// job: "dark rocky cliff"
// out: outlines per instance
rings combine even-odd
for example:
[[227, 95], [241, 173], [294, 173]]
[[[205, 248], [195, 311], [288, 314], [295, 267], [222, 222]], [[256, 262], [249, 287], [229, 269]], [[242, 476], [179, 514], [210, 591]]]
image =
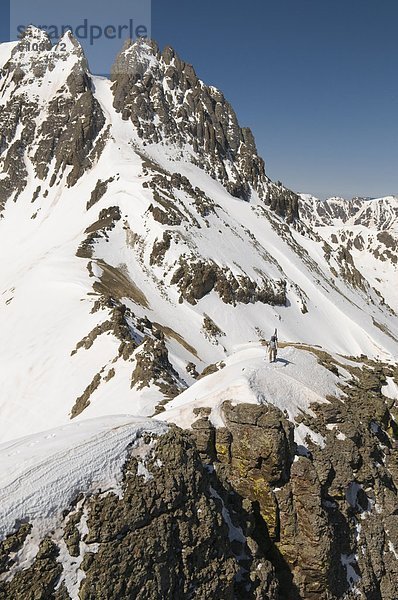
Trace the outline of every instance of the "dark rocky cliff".
[[[330, 397], [325, 404], [313, 405], [316, 419], [306, 417], [305, 421], [325, 438], [324, 449], [310, 442], [306, 450], [295, 447], [291, 425], [279, 410], [270, 406], [242, 405], [233, 406], [229, 401], [223, 404], [224, 429], [213, 429], [205, 414], [192, 426], [203, 460], [211, 461], [226, 489], [249, 504], [253, 527], [245, 530], [246, 542], [254, 556], [268, 559], [275, 569], [279, 592], [275, 597], [288, 600], [329, 600], [363, 598], [370, 600], [396, 600], [398, 587], [398, 565], [396, 548], [398, 541], [398, 432], [396, 403], [380, 394], [386, 375], [398, 377], [396, 369], [367, 360], [350, 369], [353, 379], [351, 384], [343, 386], [347, 398], [343, 401]], [[318, 351], [319, 360], [330, 370], [336, 369], [336, 363], [325, 353]]]

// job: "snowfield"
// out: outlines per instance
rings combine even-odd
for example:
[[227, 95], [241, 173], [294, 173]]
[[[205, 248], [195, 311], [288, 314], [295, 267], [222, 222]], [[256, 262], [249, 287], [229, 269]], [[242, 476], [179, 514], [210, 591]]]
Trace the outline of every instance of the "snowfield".
[[398, 400], [398, 385], [397, 385], [392, 377], [387, 377], [387, 383], [381, 389], [383, 395], [390, 399], [397, 400]]
[[140, 445], [140, 439], [144, 433], [160, 435], [167, 431], [167, 425], [151, 420], [122, 415], [118, 415], [72, 423], [56, 429], [33, 435], [0, 445], [0, 540], [13, 531], [16, 525], [21, 522], [30, 522], [34, 524], [36, 532], [43, 536], [58, 525], [63, 512], [80, 493], [86, 494], [110, 491], [118, 492], [122, 477], [122, 468], [130, 450]]

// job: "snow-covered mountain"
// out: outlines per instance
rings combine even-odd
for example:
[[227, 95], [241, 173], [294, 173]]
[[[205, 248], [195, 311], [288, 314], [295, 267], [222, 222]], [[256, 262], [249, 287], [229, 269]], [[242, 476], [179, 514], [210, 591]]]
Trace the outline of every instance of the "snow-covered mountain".
[[[19, 42], [0, 45], [0, 335], [0, 463], [1, 467], [0, 598], [25, 599], [28, 579], [38, 598], [190, 598], [195, 597], [347, 599], [362, 597], [392, 600], [398, 529], [395, 507], [397, 478], [393, 459], [397, 435], [398, 296], [397, 291], [398, 198], [321, 201], [309, 195], [299, 195], [268, 179], [251, 131], [240, 127], [233, 109], [218, 89], [205, 85], [169, 46], [161, 52], [152, 41], [127, 42], [116, 60], [111, 79], [91, 76], [82, 48], [69, 32], [53, 47], [45, 33], [31, 26]], [[277, 327], [280, 346], [278, 363], [268, 364], [265, 342]], [[129, 557], [134, 555], [138, 568], [132, 573]], [[376, 564], [379, 547], [384, 557]]]
[[[301, 198], [268, 180], [250, 132], [239, 127], [234, 111], [219, 91], [200, 82], [194, 71], [168, 47], [161, 54], [153, 42], [127, 43], [116, 61], [112, 81], [91, 76], [82, 49], [69, 32], [54, 48], [44, 33], [31, 27], [20, 42], [1, 45], [1, 159], [0, 200], [1, 288], [0, 329], [2, 333], [0, 411], [3, 440], [64, 423], [72, 415], [89, 417], [129, 411], [151, 416], [160, 403], [194, 383], [195, 374], [232, 353], [236, 345], [268, 337], [276, 326], [281, 339], [321, 345], [331, 350], [352, 355], [365, 354], [389, 359], [397, 352], [397, 299], [392, 284], [397, 265], [377, 254], [376, 244], [383, 245], [385, 257], [396, 232], [378, 213], [393, 216], [396, 200], [374, 201], [358, 211], [367, 218], [365, 245], [372, 244], [372, 262], [361, 253], [359, 228], [354, 240], [344, 236], [344, 223], [351, 223], [359, 202], [338, 211], [339, 201], [328, 203], [321, 227], [323, 204]], [[42, 51], [30, 51], [34, 41]], [[358, 246], [358, 259], [351, 259]]]
[[300, 213], [302, 220], [326, 242], [329, 248], [329, 257], [340, 255], [342, 247], [347, 255], [346, 259], [371, 286], [380, 293], [380, 299], [385, 302], [397, 312], [398, 294], [396, 282], [398, 281], [398, 198], [393, 196], [377, 199], [365, 199], [356, 198], [349, 200], [338, 198], [331, 198], [324, 202], [320, 201], [312, 196], [302, 195], [300, 203]]

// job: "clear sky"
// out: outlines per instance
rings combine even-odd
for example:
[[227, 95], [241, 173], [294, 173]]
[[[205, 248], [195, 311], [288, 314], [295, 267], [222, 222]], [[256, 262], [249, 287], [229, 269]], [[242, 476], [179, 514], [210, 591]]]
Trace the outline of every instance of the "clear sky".
[[322, 195], [365, 196], [380, 196], [398, 192], [398, 0], [201, 0], [197, 2], [173, 0], [153, 0], [152, 33], [161, 46], [170, 42], [186, 60], [193, 63], [200, 77], [222, 89], [237, 111], [241, 123], [253, 129], [259, 150], [266, 162], [268, 174], [296, 190]]
[[220, 87], [235, 109], [242, 125], [251, 127], [255, 135], [258, 148], [266, 162], [268, 175], [297, 191], [310, 192], [316, 195], [371, 196], [398, 194], [398, 0], [235, 0], [152, 0], [152, 36], [162, 46], [171, 44], [183, 59], [193, 64], [198, 74], [205, 82]]

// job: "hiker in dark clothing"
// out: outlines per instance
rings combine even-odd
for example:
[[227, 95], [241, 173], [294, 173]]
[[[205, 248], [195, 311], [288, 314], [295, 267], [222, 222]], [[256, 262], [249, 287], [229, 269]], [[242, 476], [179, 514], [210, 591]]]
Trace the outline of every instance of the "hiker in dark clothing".
[[274, 362], [276, 361], [278, 345], [277, 336], [275, 331], [274, 335], [272, 335], [268, 345], [269, 353], [269, 362]]

